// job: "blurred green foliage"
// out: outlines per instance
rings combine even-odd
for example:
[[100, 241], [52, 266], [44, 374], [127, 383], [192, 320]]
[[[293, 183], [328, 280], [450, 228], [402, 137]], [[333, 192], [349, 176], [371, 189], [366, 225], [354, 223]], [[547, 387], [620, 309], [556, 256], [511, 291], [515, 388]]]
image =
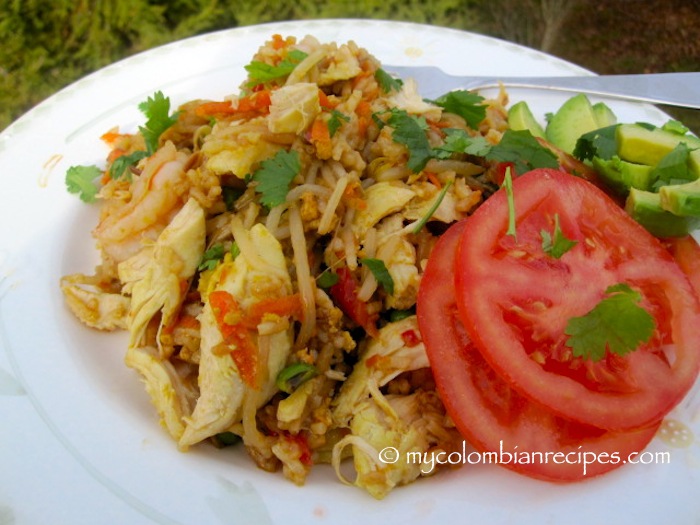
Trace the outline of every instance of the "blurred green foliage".
[[[608, 73], [620, 72], [700, 69], [699, 42], [693, 35], [700, 22], [700, 0], [620, 0], [610, 3], [587, 0], [330, 0], [86, 0], [0, 0], [0, 130], [45, 98], [79, 78], [110, 63], [156, 46], [187, 37], [227, 28], [283, 20], [330, 18], [364, 18], [409, 21], [472, 31], [543, 49], [596, 71]], [[654, 47], [650, 50], [647, 33], [655, 28]], [[660, 26], [652, 21], [665, 20]]]
[[226, 28], [282, 20], [325, 18], [367, 18], [403, 20], [469, 29], [474, 27], [473, 2], [461, 0], [342, 0], [331, 2], [320, 0], [298, 0], [291, 2], [266, 0], [0, 0], [0, 86], [0, 130], [33, 106], [56, 91], [87, 74], [113, 62], [144, 50], [186, 37]]
[[214, 0], [177, 0], [173, 2], [154, 2], [142, 0], [0, 0], [0, 118], [0, 130], [35, 104], [64, 86], [97, 69], [134, 53], [190, 35], [236, 25], [236, 20], [231, 9]]

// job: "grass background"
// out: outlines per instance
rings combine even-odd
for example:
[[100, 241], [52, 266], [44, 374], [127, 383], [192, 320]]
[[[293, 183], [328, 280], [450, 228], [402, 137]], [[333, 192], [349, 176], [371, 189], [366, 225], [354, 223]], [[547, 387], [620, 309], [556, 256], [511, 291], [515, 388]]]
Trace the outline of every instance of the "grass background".
[[[467, 30], [504, 39], [545, 51], [600, 73], [628, 73], [678, 71], [700, 71], [700, 0], [336, 0], [297, 0], [293, 2], [272, 0], [24, 0], [0, 0], [0, 130], [51, 94], [91, 72], [122, 58], [178, 39], [227, 28], [281, 20], [325, 18], [367, 18], [410, 21]], [[700, 111], [663, 108], [697, 132], [700, 128]]]

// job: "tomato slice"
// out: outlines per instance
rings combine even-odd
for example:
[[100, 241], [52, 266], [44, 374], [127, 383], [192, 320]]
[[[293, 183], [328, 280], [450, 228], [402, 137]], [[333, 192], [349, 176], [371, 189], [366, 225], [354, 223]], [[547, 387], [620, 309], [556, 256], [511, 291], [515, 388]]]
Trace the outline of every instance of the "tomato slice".
[[674, 258], [681, 269], [687, 276], [697, 296], [700, 297], [700, 246], [697, 241], [693, 236], [689, 235], [688, 236], [666, 239], [664, 243]]
[[[508, 461], [508, 455], [501, 458], [499, 465], [535, 478], [562, 481], [573, 481], [604, 473], [622, 465], [625, 458], [632, 452], [641, 451], [653, 437], [659, 425], [624, 433], [606, 431], [562, 419], [546, 408], [523, 397], [497, 375], [471, 341], [460, 321], [452, 277], [455, 272], [455, 254], [464, 225], [463, 221], [448, 229], [433, 249], [419, 289], [417, 308], [418, 321], [438, 390], [444, 405], [461, 434], [480, 452], [517, 451], [528, 454], [535, 452], [550, 455], [548, 461]], [[583, 461], [586, 457], [589, 462], [584, 473]], [[594, 453], [598, 460], [592, 461]]]
[[[467, 332], [490, 365], [517, 391], [568, 419], [610, 430], [634, 429], [658, 421], [679, 402], [694, 383], [700, 366], [700, 307], [688, 281], [667, 250], [601, 191], [583, 180], [560, 171], [543, 169], [527, 173], [513, 181], [517, 236], [508, 235], [509, 207], [505, 191], [496, 192], [466, 222], [458, 251], [456, 278], [458, 305]], [[609, 352], [600, 362], [573, 356], [564, 332], [569, 318], [586, 315], [604, 298], [607, 287], [623, 282], [642, 294], [642, 305], [655, 318], [656, 328], [651, 340], [623, 357]], [[553, 232], [556, 215], [564, 235], [578, 243], [558, 260], [543, 252], [541, 231]]]
[[367, 303], [358, 299], [357, 294], [359, 289], [359, 285], [349, 268], [345, 267], [339, 267], [336, 272], [339, 278], [338, 282], [329, 288], [330, 294], [334, 301], [346, 315], [365, 330], [370, 337], [377, 337], [378, 331], [376, 324], [378, 316], [377, 314], [370, 314]]

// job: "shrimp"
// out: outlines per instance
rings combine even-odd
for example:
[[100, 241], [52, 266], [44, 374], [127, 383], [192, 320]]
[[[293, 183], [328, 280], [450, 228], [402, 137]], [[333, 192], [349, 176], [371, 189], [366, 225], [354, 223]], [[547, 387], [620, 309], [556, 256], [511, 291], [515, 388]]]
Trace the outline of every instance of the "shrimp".
[[184, 197], [189, 188], [185, 170], [189, 155], [183, 152], [178, 152], [172, 142], [168, 142], [144, 162], [142, 173], [136, 177], [130, 189], [131, 197], [125, 204], [112, 201], [105, 206], [101, 219], [93, 233], [103, 253], [103, 257], [117, 264], [131, 257], [140, 251], [146, 240], [154, 241], [165, 227], [184, 204]]

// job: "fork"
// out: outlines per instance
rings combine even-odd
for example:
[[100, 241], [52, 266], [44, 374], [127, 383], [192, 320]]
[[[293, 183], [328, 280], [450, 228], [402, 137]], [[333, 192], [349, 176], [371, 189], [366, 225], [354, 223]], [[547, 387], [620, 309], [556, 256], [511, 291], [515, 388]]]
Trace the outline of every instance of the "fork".
[[434, 66], [400, 66], [386, 65], [382, 67], [389, 73], [404, 78], [413, 78], [418, 85], [419, 93], [426, 98], [433, 99], [455, 89], [461, 89], [477, 91], [490, 88], [498, 88], [502, 83], [505, 87], [514, 88], [541, 89], [546, 90], [589, 94], [601, 97], [695, 109], [700, 109], [700, 72], [617, 75], [565, 76], [536, 77], [522, 76], [457, 76], [449, 74]]

